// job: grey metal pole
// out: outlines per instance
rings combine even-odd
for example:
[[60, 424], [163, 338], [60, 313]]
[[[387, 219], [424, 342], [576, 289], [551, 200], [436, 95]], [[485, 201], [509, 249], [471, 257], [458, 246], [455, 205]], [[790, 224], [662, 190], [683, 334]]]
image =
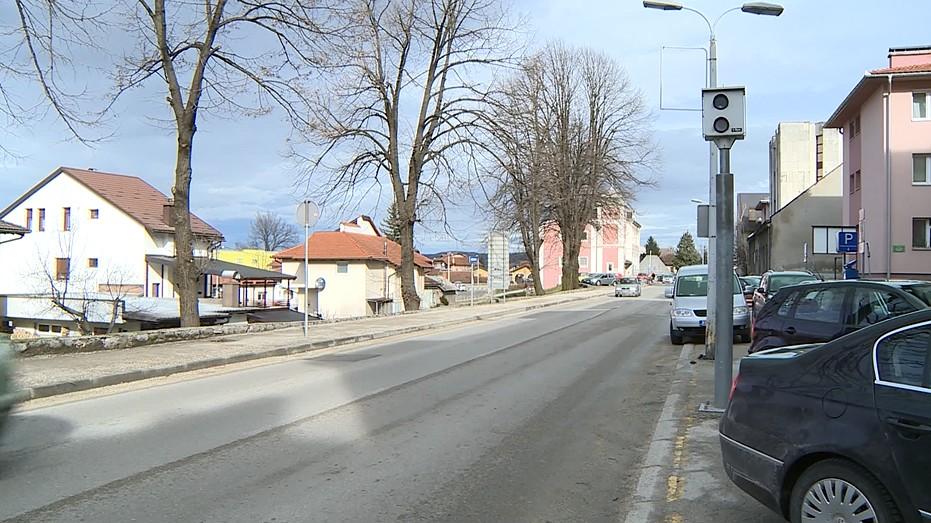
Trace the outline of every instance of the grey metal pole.
[[[716, 300], [717, 290], [715, 269], [717, 258], [715, 254], [717, 224], [716, 217], [716, 181], [718, 169], [718, 150], [714, 142], [709, 142], [709, 236], [707, 240], [708, 246], [708, 287], [707, 298], [708, 302], [706, 336], [705, 358], [714, 359], [716, 346]], [[717, 70], [716, 39], [713, 32], [710, 34], [708, 66], [708, 88], [717, 88]]]
[[723, 409], [727, 406], [733, 371], [733, 325], [734, 291], [733, 258], [734, 252], [733, 175], [730, 171], [730, 149], [720, 149], [720, 173], [717, 177], [718, 207], [716, 215], [716, 224], [718, 236], [715, 246], [718, 263], [713, 267], [716, 275], [715, 328], [717, 333], [715, 361], [714, 408]]
[[305, 241], [304, 244], [304, 317], [303, 333], [306, 338], [309, 333], [309, 314], [308, 310], [309, 296], [309, 209], [309, 205], [305, 201], [304, 232]]

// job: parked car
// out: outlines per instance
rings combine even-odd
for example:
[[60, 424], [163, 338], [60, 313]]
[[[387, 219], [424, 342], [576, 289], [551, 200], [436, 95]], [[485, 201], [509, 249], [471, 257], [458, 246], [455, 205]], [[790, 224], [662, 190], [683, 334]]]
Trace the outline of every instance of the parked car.
[[748, 275], [739, 277], [743, 293], [748, 306], [752, 307], [753, 301], [753, 294], [760, 286], [761, 276]]
[[768, 271], [761, 276], [761, 280], [758, 288], [753, 292], [752, 307], [752, 311], [754, 315], [758, 313], [767, 300], [776, 294], [782, 287], [810, 281], [816, 281], [820, 279], [807, 271]]
[[728, 405], [719, 427], [724, 469], [736, 485], [789, 521], [862, 522], [926, 522], [931, 520], [931, 310], [926, 309], [875, 324], [825, 344], [813, 344], [773, 349], [742, 358]]
[[613, 285], [616, 279], [616, 275], [611, 273], [590, 273], [587, 277], [582, 279], [581, 283], [585, 285], [598, 286]]
[[[675, 345], [682, 345], [686, 336], [699, 336], [704, 338], [706, 327], [707, 307], [708, 265], [694, 265], [680, 268], [675, 279], [675, 285], [666, 289], [666, 297], [673, 299], [670, 315], [670, 340]], [[734, 277], [734, 312], [733, 316], [734, 336], [736, 340], [749, 340], [750, 335], [749, 324], [749, 310], [745, 303], [737, 277], [735, 272]]]
[[632, 297], [637, 297], [641, 296], [641, 284], [636, 278], [630, 277], [625, 277], [618, 280], [615, 285], [615, 297], [623, 297], [627, 296]]
[[659, 284], [660, 283], [666, 285], [672, 285], [674, 281], [675, 277], [675, 275], [671, 274], [664, 274], [658, 277]]
[[3, 427], [14, 403], [12, 376], [11, 366], [12, 364], [12, 350], [4, 345], [0, 345], [0, 437], [3, 433]]
[[[825, 342], [886, 319], [926, 308], [931, 304], [931, 282], [888, 282], [861, 280], [844, 280], [801, 284], [784, 287], [764, 305], [754, 318], [751, 331], [752, 343], [749, 349], [751, 353], [776, 347], [808, 343]], [[926, 301], [922, 301], [918, 296], [923, 296]]]

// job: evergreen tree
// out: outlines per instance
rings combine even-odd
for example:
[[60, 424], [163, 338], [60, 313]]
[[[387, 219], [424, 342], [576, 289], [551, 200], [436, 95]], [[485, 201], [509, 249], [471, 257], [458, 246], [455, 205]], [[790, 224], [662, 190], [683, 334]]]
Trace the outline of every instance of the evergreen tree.
[[395, 242], [400, 243], [401, 236], [400, 231], [399, 215], [395, 204], [393, 201], [388, 208], [387, 213], [381, 224], [381, 231], [385, 237]]
[[653, 236], [649, 236], [646, 242], [645, 247], [645, 255], [660, 255], [660, 249], [658, 245]]
[[700, 264], [703, 259], [697, 250], [692, 236], [689, 232], [685, 232], [681, 237], [677, 246], [673, 262], [674, 267], [677, 269], [684, 266]]

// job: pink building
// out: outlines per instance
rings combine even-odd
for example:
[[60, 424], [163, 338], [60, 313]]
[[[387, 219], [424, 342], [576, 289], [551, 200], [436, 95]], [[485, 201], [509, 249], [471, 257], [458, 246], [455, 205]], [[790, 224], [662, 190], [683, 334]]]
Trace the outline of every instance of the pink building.
[[[595, 223], [586, 227], [580, 249], [579, 260], [579, 273], [613, 273], [625, 275], [635, 275], [638, 267], [640, 251], [640, 224], [635, 221], [633, 210], [625, 205], [618, 213], [598, 208]], [[540, 255], [541, 277], [544, 288], [552, 288], [561, 284], [563, 247], [558, 228], [554, 225], [544, 230], [544, 240]]]
[[931, 47], [889, 49], [889, 66], [867, 72], [826, 123], [825, 127], [840, 128], [843, 133], [843, 224], [858, 227], [860, 244], [857, 267], [863, 276], [876, 277], [931, 279]]

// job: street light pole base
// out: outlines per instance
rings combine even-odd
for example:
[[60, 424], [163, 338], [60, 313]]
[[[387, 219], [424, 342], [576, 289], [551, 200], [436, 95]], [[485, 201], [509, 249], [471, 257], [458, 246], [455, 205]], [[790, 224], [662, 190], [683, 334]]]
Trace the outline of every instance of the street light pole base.
[[717, 416], [722, 416], [726, 409], [715, 407], [713, 406], [712, 402], [701, 402], [698, 408], [699, 413], [716, 415]]

